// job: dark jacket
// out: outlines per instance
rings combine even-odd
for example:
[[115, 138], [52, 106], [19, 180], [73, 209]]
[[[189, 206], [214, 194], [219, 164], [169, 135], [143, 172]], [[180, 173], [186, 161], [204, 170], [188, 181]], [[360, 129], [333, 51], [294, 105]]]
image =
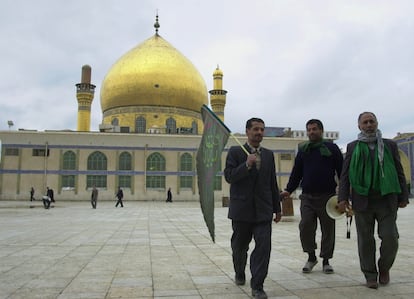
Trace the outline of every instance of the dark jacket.
[[53, 189], [48, 189], [47, 192], [47, 196], [49, 196], [52, 201], [54, 198], [54, 193]]
[[[340, 201], [351, 199], [352, 203], [352, 208], [356, 211], [363, 211], [367, 209], [368, 203], [368, 197], [357, 193], [350, 184], [349, 177], [349, 168], [352, 155], [356, 145], [358, 141], [356, 140], [347, 145], [347, 150], [345, 158], [339, 186], [338, 199]], [[399, 194], [390, 194], [383, 196], [384, 199], [392, 201], [398, 200], [398, 202], [408, 202], [408, 190], [402, 166], [400, 160], [397, 144], [393, 141], [389, 139], [383, 139], [385, 147], [386, 145], [390, 151], [393, 158], [397, 173], [400, 186], [402, 192]]]
[[91, 200], [95, 200], [96, 201], [98, 197], [98, 189], [93, 189], [91, 195]]
[[124, 195], [123, 196], [123, 192], [122, 189], [119, 189], [116, 195], [116, 196], [118, 199], [122, 199]]
[[306, 193], [310, 194], [315, 193], [320, 193], [335, 194], [337, 184], [335, 178], [340, 176], [342, 170], [343, 156], [337, 145], [331, 142], [324, 142], [325, 146], [330, 150], [331, 154], [330, 156], [322, 156], [318, 148], [311, 149], [309, 152], [303, 152], [302, 150], [298, 150], [295, 161], [286, 189], [290, 194], [300, 185], [302, 188], [302, 193]]
[[[273, 218], [273, 214], [281, 211], [279, 196], [279, 190], [277, 185], [274, 158], [272, 151], [261, 147], [261, 166], [259, 171], [254, 166], [249, 169], [246, 165], [247, 155], [240, 146], [232, 146], [229, 150], [226, 161], [224, 173], [226, 181], [230, 184], [230, 197], [228, 218], [236, 221], [257, 222], [271, 221]], [[249, 152], [249, 148], [246, 143], [244, 146]]]

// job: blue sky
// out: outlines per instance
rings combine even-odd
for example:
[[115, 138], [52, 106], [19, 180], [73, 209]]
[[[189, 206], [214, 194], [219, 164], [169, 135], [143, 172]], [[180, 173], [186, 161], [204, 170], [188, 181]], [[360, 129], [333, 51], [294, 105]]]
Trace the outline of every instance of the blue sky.
[[326, 130], [340, 132], [338, 143], [341, 147], [355, 138], [358, 132], [356, 118], [361, 111], [373, 111], [378, 117], [384, 137], [392, 138], [399, 132], [414, 132], [414, 38], [414, 1], [352, 0], [263, 0], [254, 2], [245, 0], [161, 0], [157, 1], [107, 0], [37, 0], [3, 0], [0, 12], [0, 33], [2, 40], [0, 51], [0, 99], [2, 108], [0, 112], [0, 130], [8, 130], [7, 120], [13, 120], [14, 125], [11, 129], [76, 129], [77, 109], [75, 84], [80, 82], [82, 65], [89, 64], [92, 68], [92, 81], [97, 87], [92, 108], [91, 130], [98, 130], [102, 117], [99, 94], [102, 81], [113, 63], [125, 53], [154, 34], [153, 26], [157, 9], [161, 27], [158, 33], [191, 61], [200, 72], [210, 90], [213, 85], [212, 74], [218, 63], [224, 74], [224, 89], [228, 90], [225, 123], [234, 132], [244, 132], [245, 120], [253, 116], [264, 118], [267, 126], [289, 127], [300, 131], [309, 118], [322, 119]]

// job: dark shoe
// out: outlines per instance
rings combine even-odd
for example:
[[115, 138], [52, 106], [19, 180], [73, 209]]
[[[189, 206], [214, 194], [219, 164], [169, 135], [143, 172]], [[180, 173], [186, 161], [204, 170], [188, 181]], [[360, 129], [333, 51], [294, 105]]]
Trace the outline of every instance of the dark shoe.
[[238, 285], [245, 285], [246, 279], [245, 281], [245, 276], [244, 274], [240, 275], [237, 275], [236, 273], [235, 278], [235, 284]]
[[333, 274], [334, 272], [333, 267], [331, 265], [327, 264], [328, 265], [323, 265], [323, 272], [326, 274]]
[[387, 285], [388, 284], [390, 280], [389, 271], [380, 271], [379, 274], [379, 283], [383, 285]]
[[252, 289], [252, 294], [253, 298], [258, 299], [267, 299], [268, 297], [264, 290], [262, 289]]
[[302, 270], [303, 273], [311, 273], [311, 272], [314, 267], [318, 262], [317, 260], [313, 261], [307, 261]]
[[372, 289], [376, 289], [378, 288], [378, 284], [376, 280], [367, 280], [366, 285], [367, 287]]

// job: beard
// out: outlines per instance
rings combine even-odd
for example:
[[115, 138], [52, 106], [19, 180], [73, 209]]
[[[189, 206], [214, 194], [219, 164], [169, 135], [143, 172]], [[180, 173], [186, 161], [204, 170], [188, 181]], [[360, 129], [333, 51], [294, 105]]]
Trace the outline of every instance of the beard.
[[369, 130], [371, 131], [367, 131], [361, 132], [367, 137], [376, 137], [377, 131], [378, 130]]

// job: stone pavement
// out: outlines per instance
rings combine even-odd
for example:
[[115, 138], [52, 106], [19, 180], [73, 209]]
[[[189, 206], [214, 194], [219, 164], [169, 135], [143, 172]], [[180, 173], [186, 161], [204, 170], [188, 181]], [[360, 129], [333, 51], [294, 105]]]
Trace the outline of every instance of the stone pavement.
[[[229, 243], [231, 232], [230, 222], [227, 218], [227, 209], [216, 203], [215, 215], [216, 231], [216, 244], [211, 241], [200, 210], [199, 203], [131, 202], [125, 201], [125, 208], [114, 208], [115, 202], [99, 202], [96, 210], [92, 209], [89, 202], [57, 202], [54, 207], [48, 210], [43, 209], [40, 201], [32, 202], [0, 201], [0, 298], [52, 298], [67, 299], [90, 298], [179, 298], [189, 299], [198, 298], [250, 298], [250, 285], [239, 287], [235, 285]], [[294, 200], [295, 216], [286, 217], [283, 222], [273, 225], [273, 247], [268, 277], [264, 287], [270, 298], [414, 298], [414, 233], [413, 204], [399, 212], [400, 246], [399, 254], [392, 270], [390, 285], [374, 290], [365, 287], [357, 256], [355, 226], [352, 224], [351, 239], [346, 239], [346, 219], [337, 221], [337, 239], [335, 255], [331, 262], [336, 274], [328, 275], [321, 271], [321, 261], [310, 274], [302, 274], [301, 269], [307, 258], [301, 249], [298, 233], [298, 201]], [[247, 268], [247, 280], [251, 276]]]

